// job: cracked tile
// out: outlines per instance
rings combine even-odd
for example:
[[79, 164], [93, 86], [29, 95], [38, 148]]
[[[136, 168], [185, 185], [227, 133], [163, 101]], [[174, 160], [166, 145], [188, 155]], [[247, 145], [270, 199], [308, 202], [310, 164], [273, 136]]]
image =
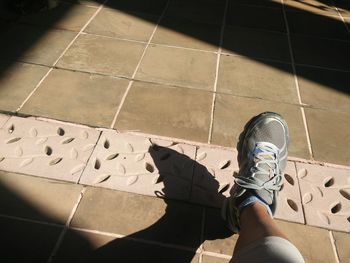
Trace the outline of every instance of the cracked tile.
[[297, 168], [302, 198], [306, 221], [307, 224], [336, 230], [350, 232], [350, 170], [325, 167], [308, 164], [301, 164], [297, 163]]
[[118, 190], [153, 196], [159, 196], [185, 200], [189, 199], [193, 170], [195, 151], [195, 147], [188, 145], [175, 143], [171, 141], [156, 140], [138, 136], [117, 133], [112, 131], [104, 131], [90, 160], [79, 183], [90, 185], [105, 187]]
[[230, 196], [229, 192], [234, 183], [234, 173], [238, 173], [237, 151], [235, 150], [231, 151], [219, 149], [213, 149], [206, 147], [200, 147], [197, 151], [193, 182], [191, 197], [191, 202], [207, 205], [208, 206], [220, 208], [225, 197]]
[[128, 80], [112, 77], [86, 73], [68, 71], [66, 70], [54, 69], [47, 77], [36, 91], [26, 103], [20, 111], [22, 113], [38, 116], [42, 116], [71, 122], [84, 124], [101, 127], [110, 127], [120, 102], [129, 82]]
[[79, 128], [62, 124], [15, 117], [12, 117], [0, 131], [0, 169], [8, 171], [69, 181], [77, 182], [83, 170], [97, 140], [99, 132], [95, 130], [87, 128]]
[[283, 186], [277, 197], [277, 205], [274, 217], [278, 219], [281, 219], [299, 223], [304, 224], [304, 218], [303, 209], [300, 196], [299, 184], [296, 172], [295, 164], [292, 162], [288, 162], [286, 168], [283, 180]]
[[75, 70], [80, 70], [95, 73], [110, 74], [108, 75], [118, 76], [131, 77], [141, 57], [145, 45], [143, 44], [127, 41], [91, 35], [81, 35], [67, 51], [57, 64], [58, 67]]

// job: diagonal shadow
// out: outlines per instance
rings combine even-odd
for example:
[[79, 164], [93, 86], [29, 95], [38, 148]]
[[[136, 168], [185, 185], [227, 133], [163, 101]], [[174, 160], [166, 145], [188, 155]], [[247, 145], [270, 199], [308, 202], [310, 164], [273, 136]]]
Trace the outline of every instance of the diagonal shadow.
[[[228, 13], [226, 23], [222, 48], [226, 52], [247, 57], [251, 60], [283, 72], [292, 73], [291, 67], [277, 61], [290, 63], [290, 58], [287, 35], [280, 2], [268, 0], [229, 0]], [[300, 64], [312, 64], [317, 66], [350, 71], [349, 48], [350, 35], [347, 31], [342, 21], [324, 13], [315, 14], [307, 10], [302, 10], [298, 7], [287, 7], [287, 19], [297, 26], [300, 32], [312, 36], [331, 37], [340, 41], [332, 41], [320, 38], [306, 38], [301, 35], [292, 34], [295, 29], [291, 25], [292, 41], [295, 61]], [[160, 27], [166, 28], [217, 47], [220, 39], [221, 23], [225, 7], [225, 0], [170, 0], [169, 8], [160, 23]], [[0, 23], [4, 39], [0, 44], [2, 52], [1, 56], [0, 77], [11, 66], [13, 62], [19, 60], [27, 52], [51, 29], [68, 14], [72, 6], [65, 3], [53, 10], [49, 10], [44, 17], [45, 22], [36, 27], [28, 26], [32, 19], [25, 19], [21, 16], [10, 14], [6, 9], [6, 5], [10, 0], [2, 2], [0, 7], [2, 11]], [[110, 0], [105, 3], [105, 7], [122, 11], [126, 13], [147, 21], [154, 24], [154, 17], [158, 17], [163, 12], [168, 0]], [[300, 77], [346, 94], [350, 93], [348, 72], [330, 71], [304, 66], [296, 66], [297, 73]], [[325, 5], [332, 3], [327, 0], [322, 0], [310, 3], [299, 0], [304, 6], [308, 5], [320, 11], [325, 11]], [[338, 8], [349, 9], [348, 1], [337, 1]], [[81, 0], [69, 0], [68, 2], [76, 3]], [[102, 0], [96, 0], [91, 2], [102, 3]], [[242, 4], [253, 4], [254, 6], [240, 5]], [[307, 27], [310, 23], [313, 28]]]

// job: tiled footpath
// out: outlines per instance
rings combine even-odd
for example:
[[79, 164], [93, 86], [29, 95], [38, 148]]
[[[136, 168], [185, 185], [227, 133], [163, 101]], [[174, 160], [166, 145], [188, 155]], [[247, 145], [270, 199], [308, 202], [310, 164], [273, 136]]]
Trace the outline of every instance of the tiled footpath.
[[14, 19], [1, 19], [2, 36], [0, 60], [0, 111], [8, 113], [43, 117], [98, 127], [113, 128], [125, 131], [135, 130], [146, 133], [230, 147], [235, 147], [242, 127], [252, 116], [264, 111], [275, 111], [281, 113], [289, 124], [292, 143], [290, 149], [291, 154], [301, 158], [346, 165], [350, 165], [349, 131], [350, 107], [349, 86], [350, 56], [349, 5], [347, 0], [302, 0], [113, 0], [103, 1], [65, 0], [55, 9]]
[[[92, 128], [46, 119], [12, 117], [0, 114], [0, 171], [0, 219], [6, 238], [1, 238], [2, 247], [6, 248], [3, 258], [24, 259], [28, 252], [35, 262], [58, 262], [62, 261], [122, 259], [127, 262], [228, 262], [237, 238], [227, 231], [220, 217], [219, 208], [224, 197], [229, 195], [238, 166], [235, 150], [147, 135], [128, 133], [119, 133], [114, 130]], [[350, 238], [350, 168], [292, 158], [288, 162], [282, 190], [279, 195], [276, 216], [278, 224], [301, 251], [307, 262], [348, 262]], [[15, 253], [16, 249], [22, 249], [23, 253]]]

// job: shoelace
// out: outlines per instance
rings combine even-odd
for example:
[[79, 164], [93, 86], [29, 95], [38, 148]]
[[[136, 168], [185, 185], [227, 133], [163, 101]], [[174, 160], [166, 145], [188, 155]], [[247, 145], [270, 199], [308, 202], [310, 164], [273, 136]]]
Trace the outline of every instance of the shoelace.
[[[257, 153], [253, 154], [252, 158], [257, 159], [257, 161], [254, 160], [255, 166], [250, 168], [251, 175], [247, 177], [248, 176], [239, 176], [235, 178], [235, 183], [244, 188], [248, 189], [259, 190], [264, 189], [270, 192], [281, 190], [280, 189], [282, 182], [282, 175], [281, 175], [278, 162], [279, 150], [276, 146], [270, 143], [261, 142], [256, 144], [256, 148], [260, 151]], [[264, 175], [268, 175], [270, 178], [271, 172], [273, 175], [270, 180], [264, 181], [255, 176], [261, 174]], [[267, 166], [263, 165], [265, 164], [271, 169], [267, 170], [262, 168]]]

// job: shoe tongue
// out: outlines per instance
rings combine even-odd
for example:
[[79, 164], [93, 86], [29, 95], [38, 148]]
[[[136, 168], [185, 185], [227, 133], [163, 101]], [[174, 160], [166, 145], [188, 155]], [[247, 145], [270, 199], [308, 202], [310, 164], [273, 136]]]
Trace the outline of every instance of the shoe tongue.
[[[271, 154], [267, 153], [259, 148], [260, 147], [255, 147], [254, 152], [253, 150], [254, 162], [256, 163], [262, 160], [274, 160], [273, 156]], [[274, 168], [275, 168], [273, 164], [272, 166], [270, 162], [271, 168], [267, 163], [261, 162], [263, 163], [258, 164], [258, 167], [264, 170], [269, 171]], [[266, 178], [263, 179], [265, 179], [269, 178], [269, 174], [266, 174]]]

